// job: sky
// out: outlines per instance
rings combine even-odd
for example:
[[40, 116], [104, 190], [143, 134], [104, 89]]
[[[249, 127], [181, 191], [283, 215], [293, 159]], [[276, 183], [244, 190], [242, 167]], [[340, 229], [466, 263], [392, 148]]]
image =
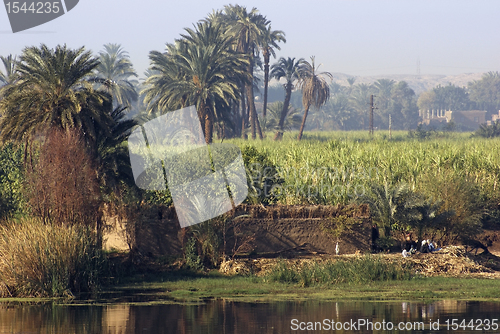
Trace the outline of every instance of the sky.
[[500, 10], [500, 1], [494, 0], [314, 0], [305, 1], [261, 0], [235, 2], [202, 0], [167, 1], [149, 0], [80, 0], [75, 8], [57, 19], [22, 32], [12, 33], [6, 11], [0, 8], [0, 55], [21, 54], [23, 47], [44, 43], [51, 47], [64, 43], [73, 48], [83, 47], [96, 53], [107, 43], [119, 43], [128, 53], [141, 78], [149, 63], [148, 55], [151, 50], [163, 51], [165, 44], [179, 38], [185, 27], [190, 27], [215, 9], [221, 9], [229, 3], [245, 6], [249, 9], [255, 7], [270, 20], [273, 29], [285, 31], [287, 43], [282, 44], [278, 56], [310, 59], [314, 54], [323, 71], [337, 72], [357, 76], [367, 76], [401, 74], [416, 74], [420, 62], [420, 74], [441, 74], [448, 75], [500, 71], [500, 28], [498, 17]]

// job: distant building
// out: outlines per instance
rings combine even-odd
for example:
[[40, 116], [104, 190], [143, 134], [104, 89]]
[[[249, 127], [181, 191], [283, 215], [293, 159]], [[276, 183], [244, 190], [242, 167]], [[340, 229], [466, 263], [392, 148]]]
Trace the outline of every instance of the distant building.
[[[437, 126], [452, 122], [460, 128], [470, 130], [474, 130], [478, 129], [480, 125], [486, 123], [486, 111], [478, 110], [459, 111], [443, 110], [429, 110], [425, 111], [419, 111], [419, 115], [423, 121], [419, 122], [426, 125]], [[500, 111], [497, 117], [500, 117]]]

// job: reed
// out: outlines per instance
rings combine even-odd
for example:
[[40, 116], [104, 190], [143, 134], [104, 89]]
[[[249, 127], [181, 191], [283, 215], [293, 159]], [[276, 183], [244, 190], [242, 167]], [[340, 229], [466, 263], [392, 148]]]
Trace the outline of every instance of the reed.
[[24, 297], [28, 296], [37, 297], [67, 297], [78, 296], [84, 293], [93, 293], [98, 289], [101, 271], [104, 267], [104, 257], [99, 247], [97, 236], [91, 228], [80, 226], [73, 226], [46, 224], [34, 219], [26, 219], [18, 222], [12, 222], [0, 227], [0, 296], [5, 297]]

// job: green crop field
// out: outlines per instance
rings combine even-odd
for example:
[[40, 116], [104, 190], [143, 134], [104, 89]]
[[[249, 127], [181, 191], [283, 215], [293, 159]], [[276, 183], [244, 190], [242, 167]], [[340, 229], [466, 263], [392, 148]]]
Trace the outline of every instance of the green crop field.
[[265, 140], [247, 141], [235, 139], [230, 141], [242, 148], [249, 145], [266, 154], [277, 170], [284, 183], [274, 189], [280, 204], [328, 204], [347, 203], [357, 196], [367, 191], [370, 185], [387, 181], [392, 183], [401, 182], [407, 183], [413, 189], [429, 194], [435, 194], [433, 183], [437, 180], [462, 179], [476, 185], [487, 199], [496, 198], [500, 171], [500, 139], [488, 139], [471, 137], [471, 133], [452, 133], [429, 139], [422, 140], [410, 137], [406, 131], [393, 132], [391, 140], [387, 131], [376, 132], [372, 139], [367, 132], [350, 132], [338, 132], [306, 133], [305, 140], [297, 141], [295, 132], [286, 133], [283, 141], [279, 142], [272, 141], [270, 133]]

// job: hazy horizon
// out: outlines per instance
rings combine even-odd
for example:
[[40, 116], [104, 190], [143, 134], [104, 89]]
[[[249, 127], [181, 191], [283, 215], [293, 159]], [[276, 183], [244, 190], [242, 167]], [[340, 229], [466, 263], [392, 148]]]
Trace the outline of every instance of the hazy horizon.
[[211, 12], [229, 3], [244, 5], [249, 9], [255, 7], [272, 22], [272, 28], [286, 32], [287, 44], [281, 44], [282, 49], [277, 56], [304, 58], [314, 55], [322, 70], [354, 76], [417, 75], [417, 62], [420, 61], [420, 75], [451, 75], [500, 71], [500, 44], [492, 37], [497, 35], [496, 15], [500, 12], [500, 2], [493, 0], [477, 2], [461, 0], [375, 1], [364, 0], [322, 1], [310, 1], [301, 5], [280, 0], [268, 1], [240, 1], [236, 2], [218, 1], [205, 2], [192, 0], [181, 3], [146, 1], [112, 0], [101, 2], [94, 0], [81, 0], [74, 9], [58, 19], [20, 33], [12, 34], [5, 9], [0, 11], [0, 55], [20, 54], [24, 47], [44, 43], [52, 47], [66, 43], [71, 49], [83, 46], [97, 54], [106, 43], [119, 43], [128, 52], [140, 78], [149, 64], [148, 53], [153, 50], [163, 51], [166, 43], [170, 43], [179, 38], [185, 27], [190, 27]]

